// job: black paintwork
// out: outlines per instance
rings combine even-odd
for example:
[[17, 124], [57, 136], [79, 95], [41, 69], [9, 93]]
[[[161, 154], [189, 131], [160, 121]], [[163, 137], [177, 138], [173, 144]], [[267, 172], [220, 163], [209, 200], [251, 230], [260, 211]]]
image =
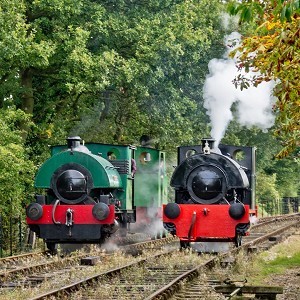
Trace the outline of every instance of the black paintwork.
[[51, 187], [55, 194], [57, 198], [64, 203], [71, 204], [76, 204], [82, 202], [87, 199], [88, 196], [93, 185], [93, 181], [91, 173], [87, 169], [80, 165], [76, 163], [68, 163], [63, 165], [58, 169], [54, 172], [51, 181]]
[[104, 225], [99, 225], [91, 224], [93, 225], [79, 224], [75, 224], [69, 228], [63, 224], [53, 226], [53, 224], [40, 224], [38, 225], [34, 225], [31, 229], [36, 232], [38, 236], [42, 236], [45, 241], [49, 242], [62, 243], [60, 242], [66, 243], [70, 243], [74, 242], [75, 243], [79, 241], [88, 243], [99, 242], [102, 237], [101, 233], [101, 229]]
[[[239, 200], [253, 208], [254, 204], [255, 180], [255, 147], [245, 147], [225, 145], [220, 145], [218, 149], [211, 149], [209, 154], [204, 154], [203, 150], [205, 146], [203, 142], [203, 145], [184, 146], [178, 147], [178, 166], [175, 170], [171, 179], [171, 186], [175, 188], [175, 199], [177, 203], [194, 203], [207, 204], [220, 203], [225, 199], [229, 202], [235, 198]], [[211, 148], [213, 146], [213, 139], [206, 140]], [[238, 162], [238, 152], [243, 154]]]

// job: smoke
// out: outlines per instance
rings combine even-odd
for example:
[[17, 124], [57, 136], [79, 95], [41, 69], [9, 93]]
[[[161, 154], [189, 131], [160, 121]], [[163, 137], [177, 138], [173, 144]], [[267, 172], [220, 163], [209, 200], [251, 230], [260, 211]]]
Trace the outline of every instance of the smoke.
[[[240, 41], [241, 36], [238, 32], [234, 32], [225, 38], [227, 49], [223, 59], [212, 59], [208, 64], [209, 74], [206, 78], [203, 91], [204, 99], [204, 106], [207, 110], [207, 114], [210, 116], [212, 129], [211, 130], [211, 135], [215, 140], [218, 145], [225, 133], [227, 127], [233, 118], [232, 106], [235, 102], [236, 106], [237, 120], [240, 124], [249, 127], [256, 126], [265, 131], [273, 125], [275, 118], [272, 112], [272, 104], [276, 101], [272, 95], [272, 91], [274, 86], [274, 82], [263, 82], [257, 87], [251, 86], [241, 91], [239, 87], [237, 89], [233, 83], [234, 78], [238, 75], [238, 71], [236, 67], [236, 58], [232, 59], [228, 57], [228, 53], [234, 49]], [[247, 79], [253, 77], [256, 73], [250, 71], [247, 75]]]
[[113, 235], [112, 237], [105, 241], [105, 242], [102, 246], [101, 248], [104, 250], [109, 253], [114, 252], [119, 250], [119, 246], [118, 246], [116, 241], [115, 240], [116, 237]]
[[131, 233], [135, 233], [144, 234], [144, 238], [147, 237], [156, 237], [160, 235], [165, 231], [163, 226], [162, 217], [162, 208], [160, 207], [137, 207], [136, 214], [136, 223], [134, 223], [130, 224], [130, 231]]
[[250, 222], [253, 226], [254, 225], [258, 222], [258, 218], [255, 216], [250, 216]]

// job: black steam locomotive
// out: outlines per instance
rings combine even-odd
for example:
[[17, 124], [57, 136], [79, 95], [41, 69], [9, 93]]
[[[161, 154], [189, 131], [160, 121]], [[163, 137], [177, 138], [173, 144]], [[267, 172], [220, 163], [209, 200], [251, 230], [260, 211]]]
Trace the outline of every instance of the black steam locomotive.
[[166, 229], [173, 234], [178, 236], [183, 247], [190, 245], [190, 242], [234, 242], [237, 246], [241, 245], [241, 237], [247, 234], [250, 224], [250, 216], [256, 214], [255, 205], [255, 148], [251, 147], [241, 147], [224, 145], [220, 145], [219, 148], [214, 148], [214, 139], [202, 139], [202, 145], [192, 146], [183, 146], [178, 148], [178, 165], [173, 174], [171, 181], [171, 185], [175, 190], [175, 202], [164, 206], [163, 222]]

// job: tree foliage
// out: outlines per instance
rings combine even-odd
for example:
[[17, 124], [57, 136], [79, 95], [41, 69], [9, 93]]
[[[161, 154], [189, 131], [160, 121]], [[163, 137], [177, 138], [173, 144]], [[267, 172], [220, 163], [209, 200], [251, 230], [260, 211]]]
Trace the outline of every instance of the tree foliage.
[[[218, 17], [219, 11], [217, 1], [203, 1], [199, 3], [195, 1], [150, 1], [146, 3], [114, 2], [108, 1], [103, 4], [107, 11], [108, 21], [108, 38], [103, 39], [101, 33], [96, 33], [92, 44], [97, 50], [99, 45], [108, 49], [114, 48], [120, 59], [120, 63], [115, 70], [116, 76], [112, 76], [110, 85], [100, 96], [92, 110], [88, 110], [80, 121], [74, 131], [86, 132], [86, 128], [90, 128], [89, 134], [102, 140], [122, 142], [138, 142], [138, 138], [145, 133], [160, 141], [160, 146], [166, 146], [171, 145], [169, 137], [174, 137], [172, 145], [180, 143], [192, 134], [193, 124], [192, 119], [201, 98], [201, 83], [204, 79], [205, 73], [202, 62], [207, 60], [212, 48], [214, 38], [218, 41]], [[214, 6], [217, 18], [205, 17], [204, 11], [209, 11]]]
[[[160, 138], [162, 147], [170, 144], [169, 135], [177, 138], [173, 143], [180, 143], [187, 139], [192, 139], [195, 128], [195, 119], [198, 133], [200, 120], [195, 117], [195, 110], [202, 115], [201, 102], [202, 85], [207, 68], [205, 63], [210, 59], [216, 45], [221, 49], [220, 16], [221, 6], [218, 0], [210, 1], [156, 1], [74, 1], [70, 0], [56, 1], [41, 0], [37, 1], [5, 0], [0, 7], [0, 19], [2, 23], [0, 34], [4, 37], [0, 54], [0, 79], [2, 83], [0, 90], [0, 99], [11, 96], [17, 107], [32, 115], [33, 122], [37, 125], [34, 129], [22, 127], [29, 135], [26, 141], [31, 145], [45, 140], [45, 144], [58, 142], [69, 133], [81, 134], [85, 139], [120, 143], [137, 142], [140, 135], [145, 133]], [[163, 125], [161, 120], [167, 121]]]
[[[232, 55], [238, 51], [241, 53], [239, 57], [238, 67], [247, 71], [251, 69], [258, 72], [253, 78], [249, 81], [256, 86], [264, 81], [275, 80], [276, 84], [274, 91], [277, 101], [274, 107], [274, 111], [277, 115], [275, 136], [282, 141], [283, 149], [278, 153], [277, 157], [282, 158], [299, 151], [300, 142], [300, 104], [299, 100], [300, 92], [300, 74], [299, 70], [300, 56], [300, 18], [299, 1], [273, 1], [242, 1], [242, 3], [231, 3], [229, 7], [229, 11], [234, 14], [240, 13], [240, 21], [253, 21], [257, 24], [257, 28], [252, 34], [248, 33], [244, 38], [241, 45]], [[237, 79], [242, 86], [247, 86], [249, 80], [242, 76]]]
[[0, 134], [1, 138], [0, 143], [0, 171], [1, 169], [0, 178], [0, 212], [5, 220], [10, 216], [10, 203], [12, 206], [13, 212], [15, 216], [22, 214], [24, 206], [23, 203], [28, 202], [27, 198], [32, 190], [32, 186], [35, 169], [32, 161], [28, 160], [28, 155], [22, 141], [18, 127], [18, 122], [29, 122], [28, 117], [23, 111], [12, 108], [0, 109]]
[[271, 176], [266, 174], [263, 172], [259, 172], [257, 175], [257, 189], [256, 194], [257, 198], [256, 199], [258, 207], [262, 210], [266, 211], [271, 214], [273, 214], [277, 209], [277, 213], [278, 213], [277, 204], [278, 203], [280, 198], [280, 194], [278, 192], [276, 181], [276, 174], [271, 175]]
[[262, 132], [262, 130], [258, 128], [249, 129], [245, 127], [241, 127], [237, 122], [233, 121], [230, 124], [225, 137], [222, 141], [222, 143], [227, 144], [256, 146], [256, 174], [257, 172], [256, 181], [257, 185], [256, 190], [256, 199], [258, 206], [264, 205], [264, 209], [270, 213], [275, 212], [274, 208], [278, 209], [278, 204], [280, 207], [282, 197], [297, 197], [300, 186], [299, 177], [299, 163], [294, 159], [288, 158], [276, 159], [274, 158], [275, 154], [279, 152], [281, 148], [280, 144], [274, 139], [272, 130], [269, 132]]

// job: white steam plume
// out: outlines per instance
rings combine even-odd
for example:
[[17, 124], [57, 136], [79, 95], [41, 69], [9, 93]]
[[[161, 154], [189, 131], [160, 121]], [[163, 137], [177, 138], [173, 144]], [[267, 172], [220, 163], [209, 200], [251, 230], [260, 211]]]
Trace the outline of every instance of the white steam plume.
[[[236, 59], [229, 59], [228, 54], [233, 48], [234, 44], [228, 47], [223, 59], [212, 59], [208, 64], [209, 74], [206, 78], [203, 91], [204, 93], [204, 106], [207, 110], [207, 114], [210, 116], [212, 129], [211, 136], [216, 140], [217, 146], [224, 135], [229, 122], [233, 119], [233, 115], [231, 109], [233, 103], [237, 103], [237, 118], [239, 123], [248, 127], [257, 126], [265, 131], [272, 126], [275, 118], [272, 112], [272, 104], [276, 101], [272, 95], [272, 91], [274, 86], [274, 82], [263, 82], [257, 87], [251, 86], [241, 91], [239, 87], [235, 88], [233, 81], [238, 74], [236, 66]], [[233, 41], [238, 44], [241, 36], [238, 32], [234, 32], [226, 38], [226, 45]], [[258, 73], [251, 72], [247, 73], [248, 79]]]

